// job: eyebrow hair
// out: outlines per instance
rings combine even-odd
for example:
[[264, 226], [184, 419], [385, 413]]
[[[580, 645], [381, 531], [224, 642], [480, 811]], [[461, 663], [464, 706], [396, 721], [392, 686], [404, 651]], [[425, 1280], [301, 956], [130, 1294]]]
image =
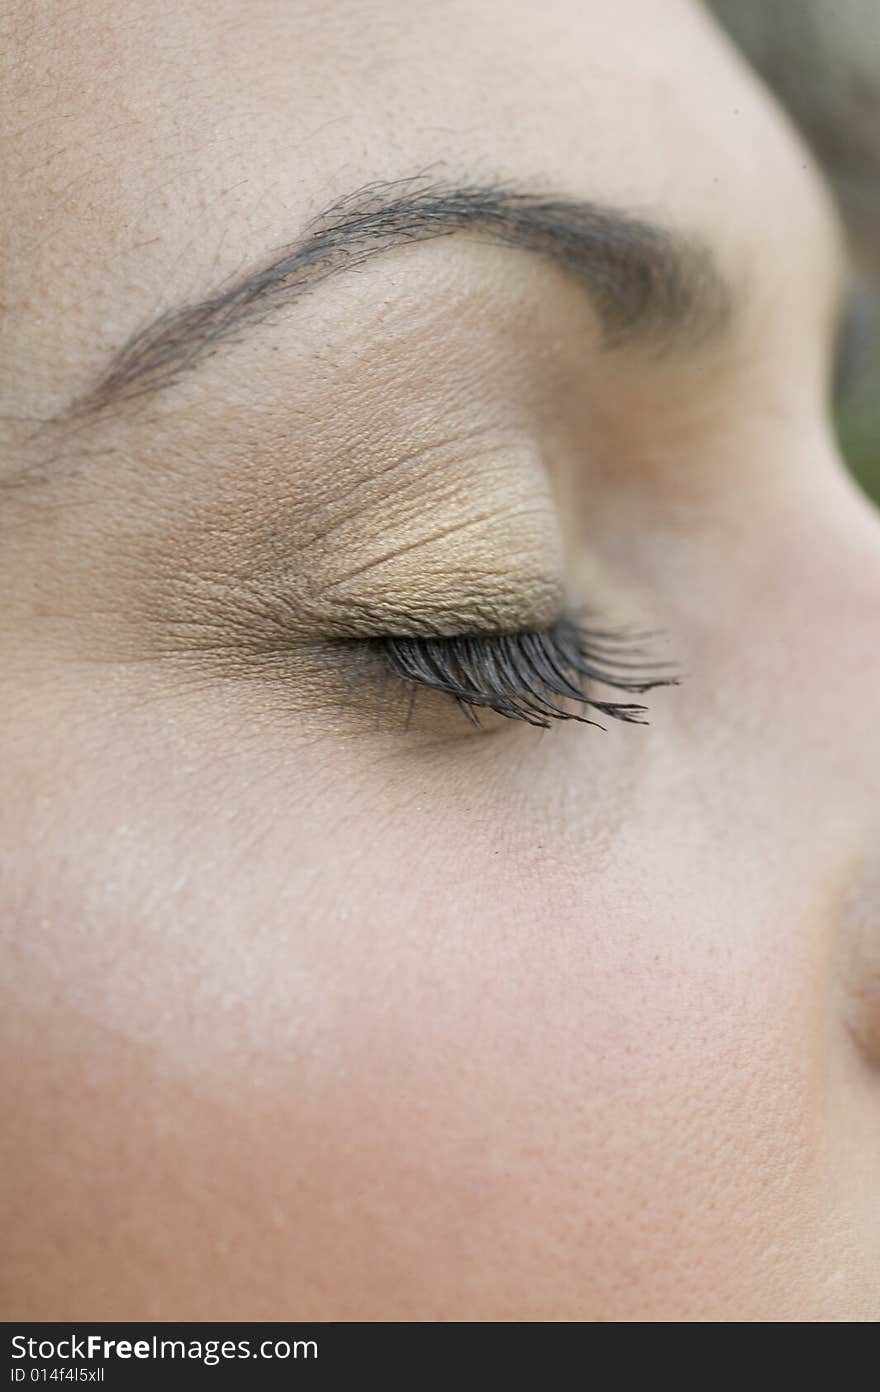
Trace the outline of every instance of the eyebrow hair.
[[240, 277], [200, 301], [166, 311], [128, 338], [94, 388], [78, 398], [65, 414], [90, 413], [167, 387], [247, 327], [292, 303], [319, 284], [399, 247], [469, 231], [478, 240], [535, 253], [564, 271], [586, 290], [599, 320], [605, 349], [635, 341], [699, 343], [728, 321], [733, 296], [708, 247], [696, 237], [594, 202], [525, 192], [508, 185], [454, 185], [418, 177], [372, 183], [334, 202], [311, 222], [297, 241], [278, 250], [267, 264]]

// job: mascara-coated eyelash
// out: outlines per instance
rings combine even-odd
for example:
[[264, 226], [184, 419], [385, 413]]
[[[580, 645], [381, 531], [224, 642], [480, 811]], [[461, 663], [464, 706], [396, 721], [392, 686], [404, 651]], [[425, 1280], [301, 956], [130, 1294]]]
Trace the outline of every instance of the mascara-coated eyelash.
[[[637, 642], [646, 635], [627, 635], [590, 630], [565, 617], [549, 629], [523, 633], [423, 638], [391, 637], [370, 640], [370, 646], [381, 655], [385, 670], [416, 690], [422, 688], [444, 693], [455, 699], [466, 715], [476, 723], [479, 708], [490, 709], [503, 716], [546, 728], [555, 720], [573, 720], [599, 725], [583, 713], [584, 708], [629, 723], [645, 723], [645, 705], [601, 700], [590, 693], [592, 683], [632, 693], [643, 693], [655, 687], [677, 683], [673, 675], [650, 675], [658, 666], [633, 659]], [[563, 700], [581, 707], [579, 712], [560, 705]]]

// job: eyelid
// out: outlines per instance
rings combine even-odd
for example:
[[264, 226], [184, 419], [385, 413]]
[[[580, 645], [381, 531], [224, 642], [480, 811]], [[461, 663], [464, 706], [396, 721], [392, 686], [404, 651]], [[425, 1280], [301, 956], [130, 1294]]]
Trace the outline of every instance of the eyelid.
[[424, 689], [449, 695], [475, 724], [479, 709], [489, 709], [505, 717], [545, 728], [556, 720], [574, 720], [591, 725], [600, 723], [583, 713], [587, 710], [630, 723], [645, 723], [645, 705], [600, 699], [592, 692], [596, 684], [632, 693], [642, 693], [660, 686], [678, 684], [667, 665], [648, 662], [637, 656], [641, 635], [590, 630], [565, 617], [547, 629], [510, 634], [466, 635], [442, 638], [387, 637], [370, 640], [369, 646], [388, 673], [414, 690]]

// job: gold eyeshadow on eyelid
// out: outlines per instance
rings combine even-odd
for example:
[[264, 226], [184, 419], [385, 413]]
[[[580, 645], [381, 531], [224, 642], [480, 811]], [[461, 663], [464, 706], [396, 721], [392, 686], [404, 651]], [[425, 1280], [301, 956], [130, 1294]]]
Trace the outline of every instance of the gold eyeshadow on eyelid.
[[541, 628], [558, 620], [563, 609], [565, 568], [560, 520], [544, 462], [534, 446], [488, 441], [473, 449], [462, 447], [441, 460], [429, 459], [428, 467], [418, 461], [372, 494], [361, 508], [343, 507], [316, 514], [313, 537], [301, 547], [297, 560], [299, 572], [307, 578], [312, 622], [325, 623], [333, 636], [356, 636], [379, 632], [434, 635], [472, 630], [514, 631]]

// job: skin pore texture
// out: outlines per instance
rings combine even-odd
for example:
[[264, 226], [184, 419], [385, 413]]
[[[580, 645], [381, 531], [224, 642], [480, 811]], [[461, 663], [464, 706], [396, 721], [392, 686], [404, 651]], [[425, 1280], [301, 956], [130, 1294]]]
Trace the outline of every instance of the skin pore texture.
[[[880, 819], [880, 524], [838, 461], [825, 404], [844, 260], [831, 203], [806, 151], [701, 9], [683, 0], [294, 3], [185, 0], [175, 3], [8, 6], [2, 94], [4, 341], [0, 386], [0, 890], [3, 1106], [3, 1310], [8, 1319], [279, 1319], [870, 1320], [880, 1318], [880, 906], [876, 866]], [[467, 230], [386, 250], [237, 331], [160, 387], [85, 411], [133, 335], [270, 263], [340, 198], [404, 186], [505, 186], [609, 208], [691, 239], [712, 254], [731, 301], [722, 327], [693, 344], [606, 340], [590, 295], [546, 259]], [[477, 731], [443, 695], [388, 692], [362, 676], [355, 638], [541, 628], [586, 605], [599, 627], [657, 630], [654, 656], [681, 671], [682, 685], [649, 693], [651, 727], [533, 729], [491, 715]]]

